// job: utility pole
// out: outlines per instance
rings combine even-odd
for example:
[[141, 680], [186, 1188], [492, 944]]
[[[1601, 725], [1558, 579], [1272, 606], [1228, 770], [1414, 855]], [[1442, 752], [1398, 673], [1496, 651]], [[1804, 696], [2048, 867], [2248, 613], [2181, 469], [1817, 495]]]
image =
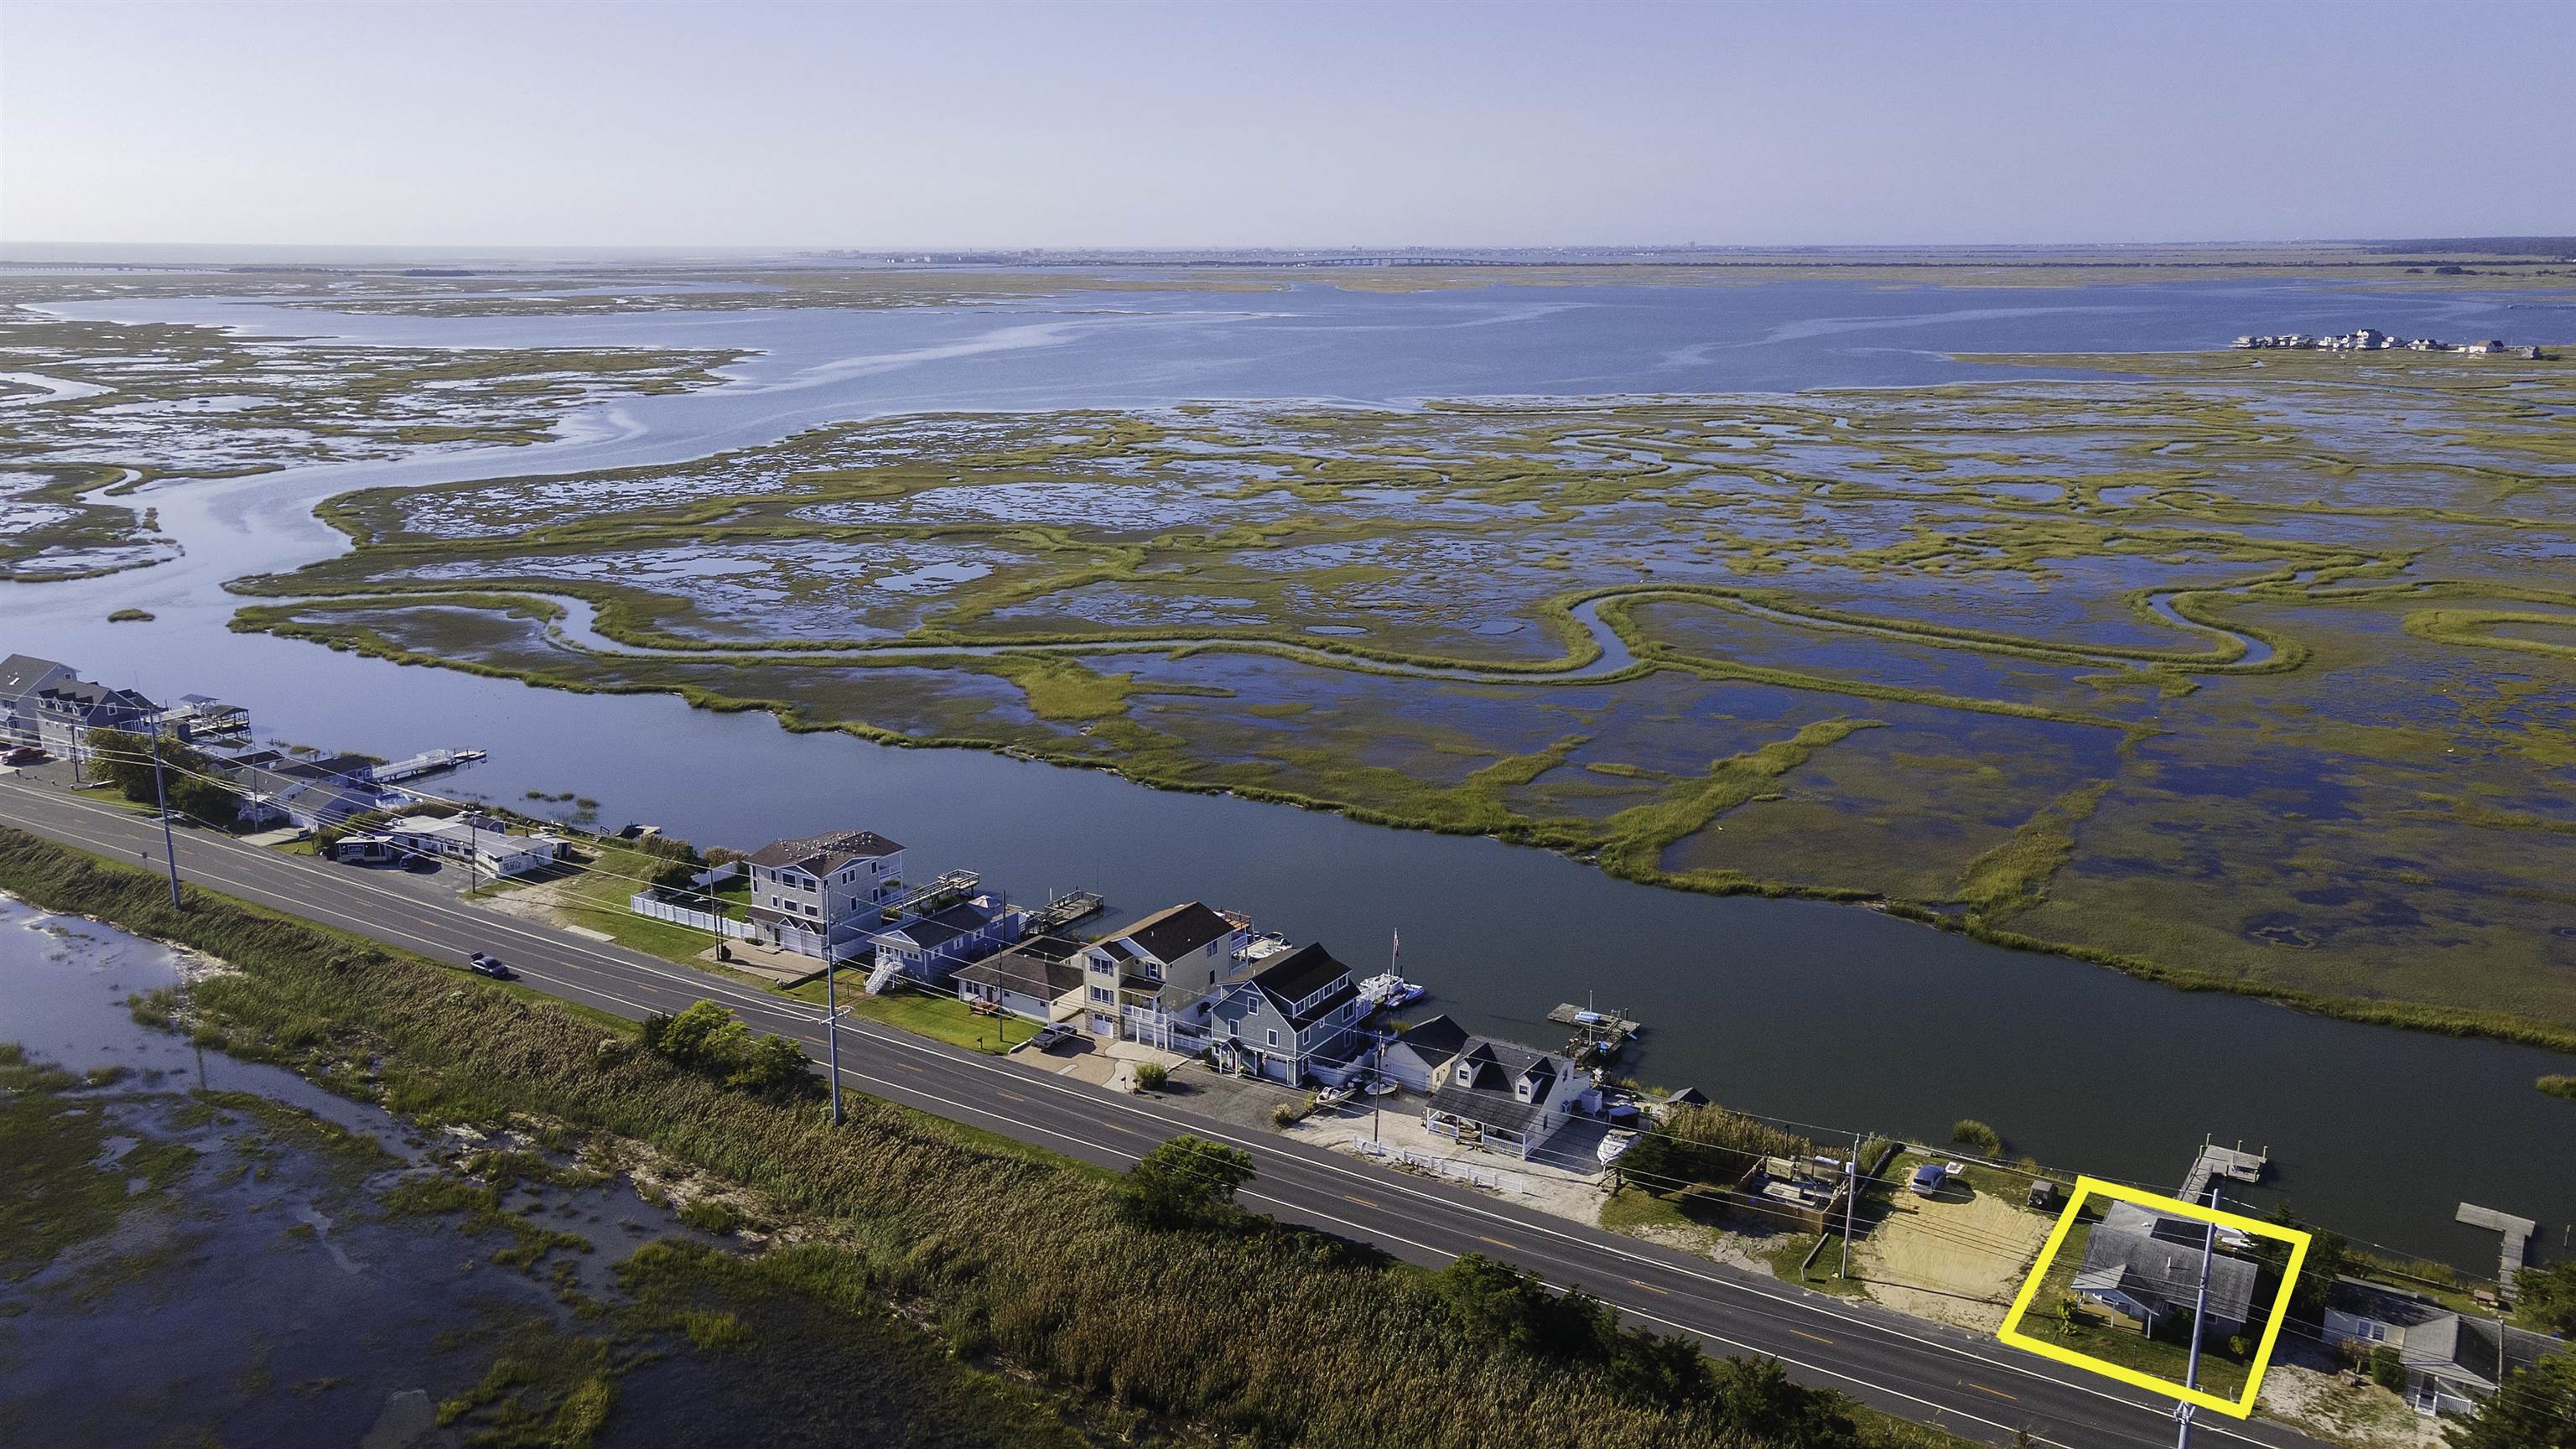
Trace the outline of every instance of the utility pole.
[[175, 911], [181, 908], [180, 885], [176, 865], [169, 808], [167, 802], [160, 744], [160, 721], [156, 716], [151, 727], [152, 753], [156, 798], [164, 839], [171, 905]]
[[477, 812], [469, 805], [464, 814], [469, 827], [469, 853], [467, 858], [469, 871], [469, 886], [466, 894], [470, 897], [475, 896], [478, 882], [479, 842], [479, 821]]
[[836, 977], [839, 963], [835, 948], [827, 936], [824, 945], [826, 965], [827, 1016], [826, 1020], [828, 1072], [831, 1123], [836, 1127], [843, 1122], [838, 1061], [838, 1017], [836, 991]]
[[[2199, 1276], [2192, 1333], [2184, 1383], [2186, 1388], [2197, 1390], [2197, 1373], [2215, 1244], [2216, 1224], [2214, 1220], [2205, 1224], [2204, 1253]], [[2174, 1413], [2178, 1427], [2177, 1449], [2189, 1449], [2195, 1406], [2188, 1402], [2179, 1402]], [[2220, 1193], [2214, 1176], [2208, 1187], [2209, 1206], [2215, 1208]]]
[[1857, 1158], [1862, 1146], [1861, 1138], [1856, 1134], [1851, 1152], [1846, 1161], [1846, 1209], [1842, 1249], [1841, 1277], [1848, 1279], [1850, 1250], [1857, 1193]]
[[1382, 1029], [1371, 1034], [1373, 1053], [1372, 1071], [1368, 1087], [1371, 1096], [1372, 1122], [1371, 1141], [1379, 1141], [1380, 1122], [1379, 1115], [1380, 1094], [1377, 1089], [1382, 1081], [1383, 1050], [1385, 1035]]

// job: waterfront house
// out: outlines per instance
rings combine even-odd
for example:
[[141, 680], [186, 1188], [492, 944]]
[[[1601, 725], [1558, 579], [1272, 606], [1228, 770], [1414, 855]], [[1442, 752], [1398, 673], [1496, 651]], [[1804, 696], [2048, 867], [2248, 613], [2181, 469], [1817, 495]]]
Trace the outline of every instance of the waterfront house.
[[1368, 1009], [1352, 979], [1351, 969], [1317, 943], [1262, 960], [1245, 976], [1225, 984], [1208, 1013], [1208, 1031], [1217, 1067], [1223, 1070], [1242, 1071], [1292, 1086], [1304, 1082], [1319, 1066], [1336, 1069], [1348, 1064], [1360, 1044], [1354, 1030]]
[[1410, 1090], [1427, 1094], [1432, 1090], [1434, 1080], [1456, 1057], [1468, 1039], [1468, 1033], [1451, 1018], [1439, 1014], [1402, 1031], [1384, 1042], [1377, 1055], [1379, 1074]]
[[896, 972], [934, 986], [943, 985], [958, 967], [980, 959], [1018, 940], [1026, 927], [1029, 913], [992, 894], [951, 897], [935, 896], [920, 903], [920, 910], [903, 910], [897, 924], [868, 936], [878, 978], [888, 979]]
[[961, 1001], [980, 1002], [1032, 1021], [1052, 1022], [1080, 1014], [1086, 976], [1080, 943], [1055, 936], [1037, 936], [957, 970], [950, 979]]
[[564, 842], [551, 834], [530, 834], [509, 830], [500, 820], [472, 813], [454, 816], [413, 815], [392, 820], [378, 833], [406, 857], [431, 856], [468, 861], [471, 869], [496, 878], [516, 877], [542, 870], [558, 859]]
[[240, 791], [242, 822], [259, 825], [282, 818], [308, 830], [341, 824], [354, 816], [386, 808], [386, 795], [373, 783], [374, 760], [362, 755], [295, 757], [267, 747], [212, 748], [203, 751], [215, 771], [225, 776]]
[[0, 661], [0, 707], [6, 708], [8, 742], [11, 746], [32, 745], [77, 764], [86, 746], [88, 733], [96, 728], [149, 733], [161, 711], [156, 703], [135, 691], [111, 688], [83, 680], [69, 666], [34, 656], [13, 654]]
[[[2135, 1204], [2117, 1201], [2091, 1230], [2080, 1266], [2070, 1284], [2078, 1301], [2111, 1312], [2115, 1323], [2153, 1337], [2161, 1327], [2187, 1335], [2198, 1297], [2203, 1251], [2210, 1225], [2203, 1221], [2155, 1214]], [[2257, 1265], [2222, 1249], [2210, 1257], [2209, 1294], [2205, 1335], [2210, 1342], [2244, 1332], [2253, 1314], [2252, 1300], [2259, 1275]]]
[[1426, 1128], [1437, 1135], [1526, 1159], [1574, 1117], [1591, 1082], [1565, 1055], [1486, 1037], [1470, 1036], [1447, 1068], [1437, 1075], [1424, 1118]]
[[902, 898], [902, 846], [874, 832], [861, 830], [774, 841], [747, 857], [752, 881], [749, 913], [765, 944], [820, 959], [845, 953], [862, 938], [884, 926], [883, 910]]
[[1087, 1022], [1091, 1034], [1143, 1042], [1192, 1054], [1205, 1047], [1208, 1014], [1221, 982], [1243, 964], [1253, 947], [1250, 918], [1192, 901], [1166, 908], [1092, 944], [1085, 949]]
[[2422, 1415], [2460, 1414], [2494, 1393], [2510, 1371], [2528, 1368], [2542, 1356], [2568, 1348], [2563, 1340], [2504, 1324], [2492, 1318], [2460, 1314], [2426, 1297], [2352, 1277], [2338, 1277], [2328, 1288], [2323, 1327], [2328, 1342], [2394, 1350], [2406, 1376], [2401, 1396]]
[[78, 675], [70, 667], [48, 659], [14, 653], [0, 660], [0, 711], [5, 711], [6, 743], [10, 746], [42, 746], [35, 699], [41, 692], [78, 682]]

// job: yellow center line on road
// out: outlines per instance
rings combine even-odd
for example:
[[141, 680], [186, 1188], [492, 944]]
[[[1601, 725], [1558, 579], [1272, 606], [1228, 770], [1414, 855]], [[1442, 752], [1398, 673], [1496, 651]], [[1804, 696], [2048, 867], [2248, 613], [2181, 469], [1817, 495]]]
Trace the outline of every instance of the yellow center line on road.
[[1027, 1102], [1029, 1099], [1013, 1091], [996, 1088], [997, 1095], [1005, 1099], [1020, 1102]]
[[1630, 1278], [1626, 1280], [1632, 1286], [1663, 1296], [1670, 1296], [1669, 1290], [1656, 1286], [1634, 1278]]
[[1491, 1236], [1479, 1235], [1477, 1240], [1500, 1248], [1510, 1249], [1514, 1247], [1512, 1243]]
[[1832, 1344], [1834, 1339], [1791, 1327], [1788, 1331], [1800, 1337], [1823, 1344]]
[[1347, 1193], [1342, 1195], [1346, 1201], [1368, 1208], [1376, 1208], [1381, 1205], [1374, 1200]]
[[1963, 1381], [1966, 1387], [2009, 1401], [2018, 1402], [2018, 1396], [1972, 1381]]

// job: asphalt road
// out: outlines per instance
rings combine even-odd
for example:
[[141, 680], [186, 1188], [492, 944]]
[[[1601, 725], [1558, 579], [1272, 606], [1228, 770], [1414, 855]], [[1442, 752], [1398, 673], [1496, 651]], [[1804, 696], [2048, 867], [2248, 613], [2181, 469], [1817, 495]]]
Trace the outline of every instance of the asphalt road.
[[[1109, 1092], [1015, 1060], [983, 1056], [854, 1018], [843, 1025], [840, 1047], [843, 1085], [1096, 1163], [1119, 1167], [1179, 1132], [1232, 1143], [1253, 1154], [1258, 1175], [1239, 1197], [1253, 1209], [1369, 1244], [1427, 1266], [1473, 1251], [1517, 1264], [1558, 1285], [1579, 1284], [1640, 1324], [1692, 1333], [1714, 1353], [1774, 1356], [1800, 1381], [1839, 1389], [1884, 1411], [2004, 1446], [2026, 1428], [2033, 1442], [2081, 1449], [2172, 1444], [2170, 1404], [1975, 1335], [1801, 1288], [1191, 1112], [1165, 1100]], [[507, 959], [529, 987], [633, 1019], [711, 998], [730, 1007], [755, 1029], [796, 1038], [819, 1063], [826, 1053], [819, 1009], [576, 934], [477, 908], [426, 881], [275, 852], [203, 831], [180, 832], [179, 871], [192, 883], [454, 964], [480, 949]], [[106, 856], [158, 866], [162, 851], [159, 824], [94, 797], [0, 776], [0, 821]], [[2202, 1413], [2194, 1433], [2199, 1444], [2297, 1446], [2316, 1442], [2277, 1426]]]

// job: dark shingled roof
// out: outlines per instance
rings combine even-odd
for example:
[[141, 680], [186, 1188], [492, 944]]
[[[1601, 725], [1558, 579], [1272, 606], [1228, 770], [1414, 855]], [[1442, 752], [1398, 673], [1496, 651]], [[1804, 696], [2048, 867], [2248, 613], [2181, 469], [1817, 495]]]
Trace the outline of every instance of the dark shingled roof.
[[1233, 933], [1236, 927], [1220, 913], [1195, 900], [1161, 910], [1116, 933], [1111, 939], [1131, 942], [1165, 964], [1175, 962]]
[[1262, 963], [1247, 980], [1277, 999], [1283, 1011], [1295, 1002], [1324, 988], [1339, 977], [1348, 976], [1350, 968], [1336, 959], [1319, 944], [1310, 944]]
[[892, 855], [904, 847], [869, 830], [821, 835], [807, 838], [773, 841], [748, 857], [754, 864], [773, 869], [796, 867], [818, 876], [837, 871], [854, 860]]
[[1544, 1105], [1522, 1102], [1509, 1093], [1464, 1089], [1452, 1083], [1445, 1083], [1432, 1092], [1428, 1105], [1430, 1109], [1451, 1114], [1488, 1128], [1531, 1137], [1547, 1115]]
[[1398, 1043], [1411, 1049], [1433, 1066], [1443, 1065], [1455, 1057], [1468, 1039], [1468, 1033], [1451, 1018], [1444, 1014], [1435, 1016], [1406, 1029], [1397, 1038]]
[[960, 969], [952, 980], [994, 987], [1002, 990], [1052, 1000], [1082, 986], [1085, 976], [1081, 964], [1071, 958], [1071, 952], [1061, 955], [1043, 954], [1053, 945], [1072, 945], [1049, 938], [1043, 938]]

